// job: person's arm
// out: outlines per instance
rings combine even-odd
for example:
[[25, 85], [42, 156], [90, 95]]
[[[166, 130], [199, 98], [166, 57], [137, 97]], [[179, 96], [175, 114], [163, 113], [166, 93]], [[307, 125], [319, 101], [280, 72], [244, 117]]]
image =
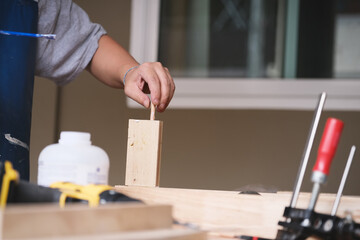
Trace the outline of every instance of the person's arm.
[[[126, 95], [145, 107], [148, 108], [150, 105], [150, 100], [146, 94], [146, 93], [150, 93], [152, 101], [157, 107], [157, 110], [161, 112], [164, 111], [170, 102], [174, 94], [175, 88], [174, 82], [167, 68], [163, 67], [160, 63], [144, 63], [140, 65], [127, 51], [110, 37], [107, 35], [103, 35], [99, 41], [99, 46], [87, 68], [91, 74], [105, 84], [115, 88], [124, 88]], [[123, 84], [124, 75], [125, 75], [127, 71], [125, 86]], [[135, 66], [139, 66], [129, 71], [128, 70]]]

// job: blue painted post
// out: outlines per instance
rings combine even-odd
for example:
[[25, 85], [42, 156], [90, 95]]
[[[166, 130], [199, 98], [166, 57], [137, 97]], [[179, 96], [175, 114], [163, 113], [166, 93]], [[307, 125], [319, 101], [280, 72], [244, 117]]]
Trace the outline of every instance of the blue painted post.
[[[36, 38], [14, 36], [0, 35], [0, 161], [8, 160], [12, 162], [14, 168], [19, 172], [21, 179], [29, 180], [29, 155], [30, 139], [31, 117], [33, 90], [36, 47]], [[0, 30], [21, 32], [36, 33], [37, 31], [38, 9], [37, 2], [30, 0], [0, 0]]]

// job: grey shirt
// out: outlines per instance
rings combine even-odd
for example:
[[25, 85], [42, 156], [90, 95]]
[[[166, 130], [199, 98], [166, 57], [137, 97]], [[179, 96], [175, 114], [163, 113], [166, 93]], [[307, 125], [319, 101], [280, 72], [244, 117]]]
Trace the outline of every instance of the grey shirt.
[[38, 33], [49, 34], [56, 34], [56, 40], [38, 39], [35, 75], [45, 77], [53, 80], [59, 85], [63, 85], [73, 80], [80, 72], [84, 70], [91, 60], [98, 47], [98, 42], [101, 36], [107, 33], [102, 26], [91, 22], [86, 12], [70, 0], [38, 0], [39, 15], [38, 26]]

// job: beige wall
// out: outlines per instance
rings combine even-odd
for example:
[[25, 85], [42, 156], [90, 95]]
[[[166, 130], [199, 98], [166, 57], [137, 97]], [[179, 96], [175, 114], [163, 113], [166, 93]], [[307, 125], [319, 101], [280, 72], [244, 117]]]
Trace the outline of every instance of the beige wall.
[[[280, 190], [292, 190], [312, 118], [313, 111], [271, 111], [249, 110], [203, 110], [169, 109], [165, 113], [156, 115], [159, 119], [164, 121], [163, 149], [161, 175], [161, 186], [168, 187], [196, 188], [232, 190], [245, 185], [260, 184], [267, 186], [275, 186]], [[125, 101], [125, 97], [122, 91], [109, 88], [96, 80], [89, 73], [83, 72], [76, 81], [62, 88], [59, 94], [59, 118], [56, 118], [57, 91], [52, 82], [42, 79], [37, 79], [34, 99], [33, 122], [31, 149], [31, 180], [36, 182], [37, 170], [37, 158], [41, 150], [58, 138], [55, 128], [55, 120], [59, 120], [59, 130], [87, 131], [91, 133], [93, 144], [102, 148], [109, 154], [111, 161], [110, 184], [124, 184], [127, 134], [127, 119], [148, 119], [148, 111], [140, 109], [127, 109]], [[88, 12], [93, 21], [100, 22], [116, 40], [126, 48], [129, 43], [129, 33], [130, 1], [108, 0], [104, 1], [88, 0], [76, 0]], [[314, 147], [318, 146], [321, 134], [326, 118], [330, 116], [342, 119], [346, 123], [338, 151], [335, 158], [328, 184], [323, 189], [327, 192], [336, 192], [351, 145], [360, 146], [360, 112], [324, 112]], [[357, 172], [360, 168], [360, 160], [357, 152], [345, 191], [346, 194], [360, 194], [360, 176]], [[308, 174], [305, 178], [303, 191], [309, 191], [311, 186]], [[313, 151], [308, 169], [314, 164], [316, 152]]]

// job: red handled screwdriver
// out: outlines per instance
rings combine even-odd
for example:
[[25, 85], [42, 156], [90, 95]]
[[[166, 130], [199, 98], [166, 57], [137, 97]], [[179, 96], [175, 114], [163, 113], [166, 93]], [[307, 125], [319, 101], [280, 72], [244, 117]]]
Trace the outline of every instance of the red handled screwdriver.
[[313, 210], [314, 209], [319, 195], [320, 189], [320, 184], [324, 184], [327, 180], [327, 177], [329, 173], [332, 160], [335, 154], [344, 124], [342, 121], [334, 118], [328, 118], [325, 127], [319, 147], [318, 151], [317, 160], [313, 169], [312, 177], [311, 179], [314, 184], [313, 186], [312, 193], [308, 209]]

